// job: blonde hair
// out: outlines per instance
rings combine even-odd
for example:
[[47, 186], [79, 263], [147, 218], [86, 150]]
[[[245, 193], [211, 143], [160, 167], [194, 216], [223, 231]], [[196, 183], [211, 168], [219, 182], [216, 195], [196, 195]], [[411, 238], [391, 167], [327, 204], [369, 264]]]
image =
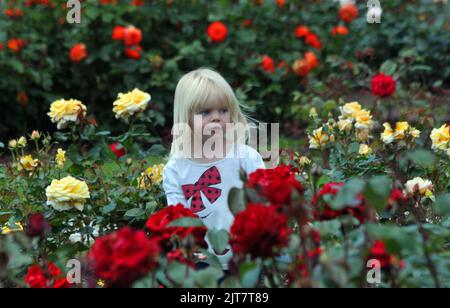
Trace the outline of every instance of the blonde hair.
[[[220, 101], [226, 104], [230, 112], [231, 123], [243, 125], [246, 128], [242, 135], [242, 131], [238, 132], [237, 143], [244, 143], [248, 138], [248, 124], [247, 117], [241, 109], [241, 105], [237, 99], [232, 88], [226, 80], [217, 72], [208, 68], [199, 68], [184, 75], [179, 81], [175, 90], [173, 123], [175, 128], [178, 123], [187, 127], [192, 115], [199, 110], [206, 104], [212, 100], [220, 99]], [[182, 128], [180, 137], [175, 138], [175, 133], [173, 128], [172, 132], [174, 137], [171, 148], [170, 156], [181, 156], [185, 155], [185, 148], [180, 152], [181, 143], [190, 145], [191, 136], [191, 130]]]

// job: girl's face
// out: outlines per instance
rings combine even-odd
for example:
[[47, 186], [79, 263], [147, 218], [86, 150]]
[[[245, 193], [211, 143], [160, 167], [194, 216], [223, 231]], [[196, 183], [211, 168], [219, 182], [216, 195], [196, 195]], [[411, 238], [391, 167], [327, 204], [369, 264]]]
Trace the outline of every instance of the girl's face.
[[226, 124], [231, 122], [231, 118], [230, 111], [227, 105], [220, 101], [215, 102], [210, 102], [198, 110], [192, 115], [191, 120], [191, 126], [197, 133], [200, 129], [203, 134], [203, 137], [209, 137], [214, 135], [220, 130], [224, 137], [226, 133]]

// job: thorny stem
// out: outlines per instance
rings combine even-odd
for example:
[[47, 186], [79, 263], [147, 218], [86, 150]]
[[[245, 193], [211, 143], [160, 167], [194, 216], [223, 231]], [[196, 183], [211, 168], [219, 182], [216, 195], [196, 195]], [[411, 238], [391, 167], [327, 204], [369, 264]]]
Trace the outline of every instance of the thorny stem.
[[[417, 212], [413, 210], [412, 212], [417, 222], [420, 235], [421, 235], [422, 241], [423, 252], [425, 257], [427, 266], [433, 279], [436, 288], [441, 288], [441, 286], [437, 271], [435, 265], [432, 260], [430, 253], [428, 249], [427, 244], [429, 238], [427, 232], [423, 227], [423, 223]], [[420, 196], [416, 204], [420, 205], [419, 206], [419, 210], [422, 209], [422, 201]]]

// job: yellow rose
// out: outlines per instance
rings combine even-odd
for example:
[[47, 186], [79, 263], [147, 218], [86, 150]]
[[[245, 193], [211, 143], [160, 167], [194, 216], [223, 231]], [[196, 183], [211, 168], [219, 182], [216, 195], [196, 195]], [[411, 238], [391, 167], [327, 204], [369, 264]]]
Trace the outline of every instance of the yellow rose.
[[313, 131], [312, 135], [308, 135], [310, 147], [308, 148], [315, 149], [320, 149], [324, 147], [327, 143], [335, 141], [334, 140], [334, 136], [332, 135], [328, 135], [327, 133], [323, 132], [323, 127], [322, 127]]
[[47, 204], [51, 206], [55, 209], [61, 211], [65, 210], [69, 210], [75, 208], [81, 211], [84, 209], [84, 205], [86, 200], [90, 198], [89, 190], [87, 184], [70, 176], [69, 176], [59, 180], [53, 180], [51, 185], [46, 188]]
[[351, 131], [353, 122], [351, 120], [347, 119], [341, 119], [343, 120], [339, 120], [337, 124], [340, 131], [348, 133]]
[[406, 133], [409, 128], [409, 126], [408, 122], [398, 122], [396, 123], [395, 134], [394, 132], [395, 139], [400, 140], [404, 139]]
[[359, 150], [359, 154], [363, 156], [367, 156], [369, 155], [373, 152], [371, 148], [366, 144], [361, 144]]
[[56, 161], [58, 168], [63, 168], [65, 163], [65, 155], [66, 151], [65, 151], [60, 148], [58, 148], [56, 156]]
[[431, 131], [430, 137], [432, 141], [432, 149], [439, 150], [448, 150], [450, 146], [450, 127], [445, 124], [440, 127], [440, 128], [436, 129], [436, 128]]
[[389, 144], [393, 142], [395, 138], [394, 136], [394, 132], [390, 124], [388, 123], [384, 123], [383, 125], [385, 129], [383, 133], [381, 135], [381, 139], [385, 144]]
[[369, 139], [369, 129], [365, 128], [357, 128], [356, 131], [356, 139], [361, 142], [367, 142]]
[[415, 139], [419, 138], [421, 133], [420, 130], [417, 129], [413, 127], [410, 127], [410, 129], [408, 133], [409, 135], [410, 136]]
[[309, 165], [311, 162], [309, 158], [305, 156], [301, 156], [298, 160], [299, 165], [304, 167], [305, 166]]
[[159, 165], [154, 165], [146, 169], [141, 175], [138, 179], [138, 183], [140, 188], [147, 188], [161, 183], [162, 181], [162, 177], [164, 166], [164, 164], [157, 164]]
[[357, 102], [346, 103], [343, 107], [340, 107], [341, 113], [343, 118], [354, 118], [354, 114], [355, 114], [363, 109], [362, 108], [361, 105]]
[[27, 142], [26, 138], [22, 136], [23, 137], [20, 137], [17, 143], [18, 147], [25, 147], [27, 146]]
[[7, 226], [2, 227], [1, 232], [1, 234], [5, 235], [14, 232], [23, 231], [23, 227], [21, 223], [20, 222], [16, 222], [14, 228], [10, 228]]
[[372, 116], [370, 115], [370, 111], [368, 111], [364, 109], [354, 113], [353, 116], [356, 122], [355, 126], [356, 128], [365, 129], [371, 129], [373, 125]]
[[87, 109], [85, 105], [83, 105], [80, 101], [72, 99], [67, 100], [61, 99], [52, 103], [50, 107], [50, 111], [48, 114], [51, 119], [52, 123], [57, 123], [57, 128], [62, 129], [66, 128], [69, 124], [71, 122], [78, 124], [80, 120], [80, 117], [85, 117]]
[[115, 114], [116, 118], [120, 118], [127, 119], [131, 116], [137, 113], [146, 109], [147, 105], [151, 98], [150, 94], [144, 92], [136, 88], [132, 91], [124, 94], [119, 92], [117, 100], [113, 104], [113, 111], [116, 115]]
[[424, 179], [420, 177], [417, 177], [413, 179], [408, 181], [405, 185], [406, 189], [406, 193], [411, 195], [416, 193], [416, 192], [420, 194], [421, 195], [428, 197], [433, 198], [433, 185], [431, 181]]
[[18, 170], [20, 171], [24, 170], [32, 172], [33, 171], [39, 166], [39, 160], [37, 159], [33, 159], [32, 155], [27, 155], [20, 158], [18, 166]]

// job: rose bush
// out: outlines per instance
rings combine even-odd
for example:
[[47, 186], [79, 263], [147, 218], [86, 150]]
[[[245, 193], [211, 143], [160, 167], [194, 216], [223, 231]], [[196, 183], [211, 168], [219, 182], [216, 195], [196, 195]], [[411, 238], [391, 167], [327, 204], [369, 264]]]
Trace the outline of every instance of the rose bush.
[[[0, 88], [3, 93], [0, 104], [15, 114], [14, 118], [7, 117], [0, 124], [0, 138], [4, 139], [9, 135], [23, 134], [29, 129], [51, 130], [55, 128], [44, 115], [50, 103], [62, 98], [76, 97], [90, 108], [89, 113], [105, 127], [114, 127], [114, 133], [126, 127], [115, 124], [106, 110], [119, 92], [129, 91], [136, 87], [143, 90], [155, 89], [152, 94], [159, 125], [170, 127], [171, 104], [176, 83], [182, 73], [195, 67], [210, 66], [218, 70], [231, 80], [240, 100], [244, 101], [264, 122], [275, 118], [276, 122], [294, 121], [299, 115], [292, 101], [298, 98], [296, 92], [326, 100], [336, 95], [331, 91], [324, 91], [324, 85], [350, 94], [360, 90], [370, 91], [370, 81], [378, 72], [393, 76], [399, 90], [406, 89], [412, 84], [414, 91], [421, 94], [431, 89], [436, 96], [444, 95], [448, 85], [450, 70], [440, 64], [449, 62], [448, 54], [449, 26], [442, 3], [430, 4], [428, 0], [414, 1], [392, 1], [382, 4], [381, 24], [367, 24], [368, 9], [365, 2], [343, 5], [338, 1], [304, 1], [290, 0], [281, 5], [273, 1], [213, 2], [205, 0], [184, 2], [174, 1], [153, 2], [82, 0], [81, 25], [69, 24], [66, 19], [68, 11], [65, 0], [42, 1], [5, 1], [0, 4], [0, 71], [9, 78], [0, 79]], [[260, 70], [261, 58], [266, 54], [273, 59], [274, 65], [267, 65], [268, 70]], [[304, 55], [312, 51], [317, 58], [313, 61]], [[409, 101], [413, 95], [398, 95]], [[414, 100], [423, 101], [418, 95], [414, 95]], [[418, 107], [432, 103], [424, 101]]]

